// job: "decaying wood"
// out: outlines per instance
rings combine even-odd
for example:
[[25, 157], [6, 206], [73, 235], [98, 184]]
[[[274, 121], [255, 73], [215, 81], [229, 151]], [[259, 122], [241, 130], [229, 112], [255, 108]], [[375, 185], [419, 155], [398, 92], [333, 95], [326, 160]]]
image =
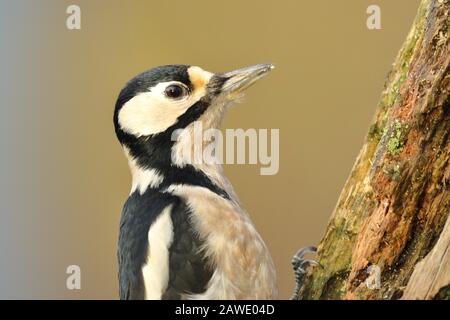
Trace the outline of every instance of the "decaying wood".
[[449, 216], [442, 232], [441, 236], [436, 244], [429, 254], [421, 261], [417, 264], [401, 299], [432, 299], [438, 295], [441, 290], [446, 288], [450, 283], [450, 216]]
[[[323, 268], [316, 268], [307, 282], [303, 295], [303, 299], [396, 299], [402, 297], [406, 286], [405, 298], [424, 298], [431, 299], [450, 286], [449, 261], [449, 227], [443, 228], [450, 211], [450, 145], [449, 141], [450, 125], [450, 57], [449, 44], [450, 0], [423, 0], [412, 28], [389, 74], [373, 123], [350, 175], [343, 189], [324, 236], [318, 248], [319, 261]], [[380, 271], [381, 287], [375, 288], [367, 286], [368, 271]], [[429, 289], [419, 288], [425, 286], [424, 281]]]

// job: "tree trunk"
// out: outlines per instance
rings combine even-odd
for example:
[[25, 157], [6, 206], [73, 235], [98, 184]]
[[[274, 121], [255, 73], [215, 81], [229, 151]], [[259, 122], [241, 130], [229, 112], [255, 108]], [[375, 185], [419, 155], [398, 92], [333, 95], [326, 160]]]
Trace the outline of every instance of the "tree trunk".
[[[322, 241], [318, 247], [318, 260], [322, 267], [316, 267], [307, 281], [303, 294], [303, 299], [421, 299], [448, 298], [450, 285], [450, 165], [449, 158], [450, 102], [449, 98], [450, 84], [449, 64], [450, 60], [449, 42], [450, 0], [422, 0], [416, 19], [389, 75], [374, 120], [361, 151], [341, 194]], [[379, 276], [379, 287], [375, 280]]]

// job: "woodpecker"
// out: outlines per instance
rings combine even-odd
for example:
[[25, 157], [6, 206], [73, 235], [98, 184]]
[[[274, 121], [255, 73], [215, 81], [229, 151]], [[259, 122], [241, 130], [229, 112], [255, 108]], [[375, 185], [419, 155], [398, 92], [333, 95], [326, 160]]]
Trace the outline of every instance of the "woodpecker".
[[192, 136], [194, 122], [201, 121], [203, 130], [219, 128], [225, 112], [234, 101], [241, 96], [244, 90], [273, 69], [272, 64], [262, 64], [225, 73], [211, 73], [197, 66], [181, 65], [170, 65], [157, 67], [142, 73], [129, 81], [119, 94], [115, 107], [114, 116], [115, 132], [128, 160], [132, 178], [131, 192], [122, 210], [118, 246], [120, 299], [271, 299], [277, 297], [276, 273], [273, 261], [266, 245], [243, 207], [219, 163], [212, 164], [198, 163], [179, 156], [187, 148], [193, 148], [192, 139], [173, 141], [172, 136], [175, 130], [182, 129]]

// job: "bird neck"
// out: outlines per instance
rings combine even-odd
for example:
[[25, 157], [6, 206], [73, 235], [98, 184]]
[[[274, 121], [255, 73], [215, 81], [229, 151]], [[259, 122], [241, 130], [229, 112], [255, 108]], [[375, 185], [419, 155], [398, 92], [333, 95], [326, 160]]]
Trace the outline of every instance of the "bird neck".
[[153, 191], [166, 192], [169, 187], [176, 185], [187, 185], [203, 187], [225, 198], [235, 198], [235, 194], [231, 186], [223, 173], [222, 165], [205, 165], [185, 164], [178, 166], [169, 161], [161, 161], [161, 158], [151, 154], [142, 154], [138, 157], [134, 157], [132, 152], [126, 147], [123, 147], [128, 160], [132, 178], [131, 194], [137, 191], [142, 195], [148, 191]]

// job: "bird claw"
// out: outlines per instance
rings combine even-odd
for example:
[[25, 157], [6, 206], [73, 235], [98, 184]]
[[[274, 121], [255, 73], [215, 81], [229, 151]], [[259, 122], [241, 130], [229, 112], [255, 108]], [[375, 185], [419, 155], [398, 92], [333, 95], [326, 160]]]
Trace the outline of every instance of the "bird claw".
[[317, 248], [312, 246], [308, 246], [299, 250], [293, 257], [292, 262], [293, 269], [295, 274], [296, 286], [293, 294], [290, 300], [300, 300], [301, 294], [304, 288], [304, 281], [307, 274], [311, 267], [321, 266], [317, 261], [310, 259], [303, 259], [304, 256], [309, 253], [317, 253]]

